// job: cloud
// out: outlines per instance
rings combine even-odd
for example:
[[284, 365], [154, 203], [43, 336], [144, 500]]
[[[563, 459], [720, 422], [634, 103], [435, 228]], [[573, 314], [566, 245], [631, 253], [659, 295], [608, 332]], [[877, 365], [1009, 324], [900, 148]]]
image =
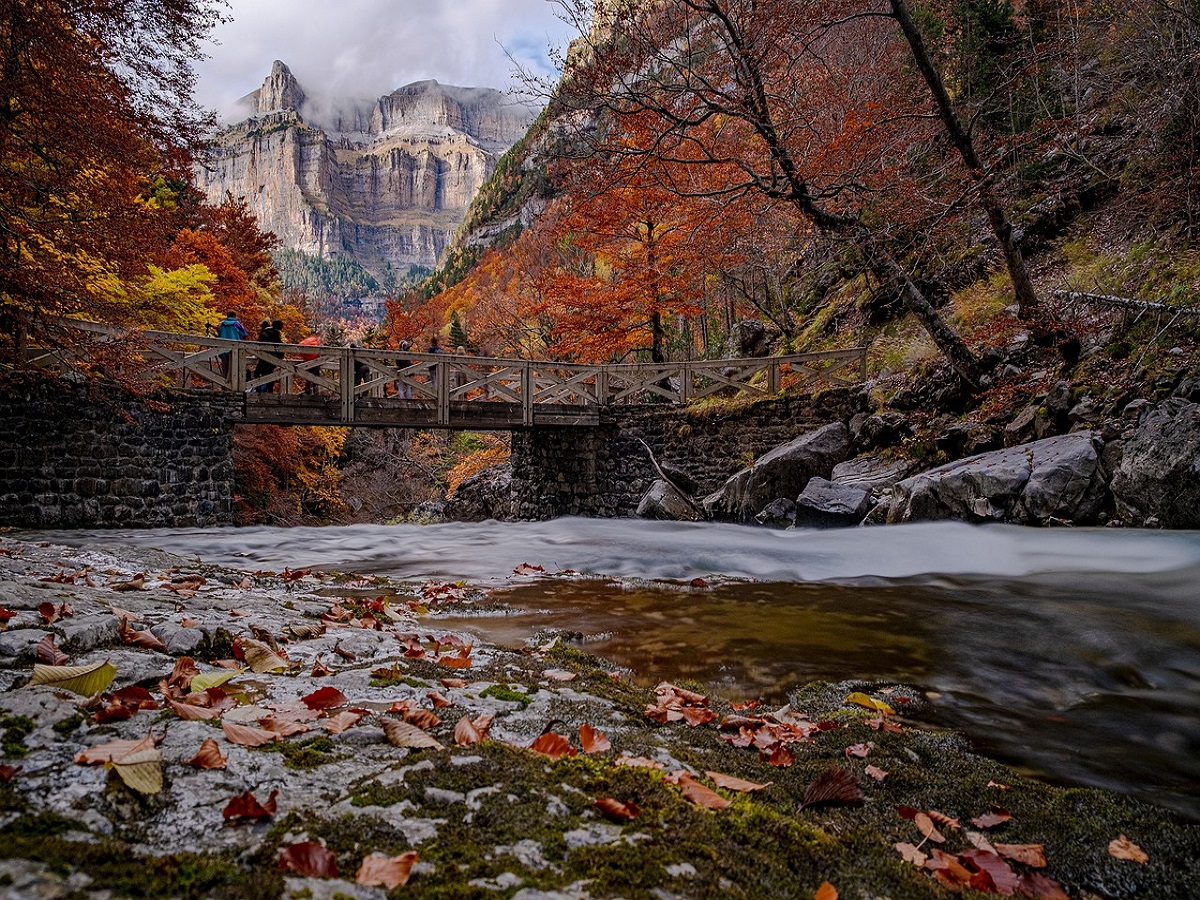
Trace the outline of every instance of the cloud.
[[554, 16], [554, 4], [545, 0], [230, 0], [231, 20], [213, 32], [217, 43], [209, 48], [210, 59], [198, 63], [197, 99], [205, 106], [229, 114], [237, 99], [260, 86], [276, 58], [287, 63], [308, 94], [316, 96], [376, 98], [410, 82], [432, 78], [447, 84], [505, 89], [514, 86], [514, 61], [539, 74], [552, 75], [547, 49], [563, 46], [570, 37], [567, 27]]

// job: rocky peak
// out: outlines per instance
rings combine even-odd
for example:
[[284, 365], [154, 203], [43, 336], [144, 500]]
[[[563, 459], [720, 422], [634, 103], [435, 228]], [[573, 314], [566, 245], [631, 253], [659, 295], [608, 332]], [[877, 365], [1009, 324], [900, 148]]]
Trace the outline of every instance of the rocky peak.
[[259, 115], [271, 112], [292, 110], [299, 112], [307, 100], [305, 93], [287, 65], [277, 59], [273, 64], [271, 72], [257, 91], [253, 92], [245, 99], [254, 115]]

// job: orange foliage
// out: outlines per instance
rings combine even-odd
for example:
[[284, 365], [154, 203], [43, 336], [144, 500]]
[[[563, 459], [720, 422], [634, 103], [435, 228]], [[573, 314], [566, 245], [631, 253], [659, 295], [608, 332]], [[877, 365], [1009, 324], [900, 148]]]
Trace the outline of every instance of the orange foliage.
[[469, 455], [448, 471], [446, 476], [447, 488], [446, 496], [451, 499], [464, 481], [492, 467], [508, 461], [511, 455], [511, 447], [490, 435], [483, 438], [490, 444], [483, 449]]
[[283, 524], [337, 520], [345, 515], [345, 503], [340, 491], [341, 474], [338, 464], [349, 429], [328, 427], [286, 427], [261, 425], [235, 429], [234, 456], [237, 493], [236, 498], [238, 517], [243, 524], [265, 521]]

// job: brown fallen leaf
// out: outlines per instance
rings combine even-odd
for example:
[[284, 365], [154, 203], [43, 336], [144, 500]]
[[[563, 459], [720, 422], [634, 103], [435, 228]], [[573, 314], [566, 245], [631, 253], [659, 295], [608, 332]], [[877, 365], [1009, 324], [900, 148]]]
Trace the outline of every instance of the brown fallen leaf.
[[829, 882], [825, 881], [817, 890], [813, 900], [838, 900], [839, 896], [837, 889]]
[[945, 837], [938, 831], [931, 818], [925, 812], [917, 812], [913, 820], [917, 828], [926, 839], [938, 843], [944, 843]]
[[213, 738], [206, 738], [202, 743], [197, 753], [187, 764], [199, 769], [225, 769], [229, 758], [221, 753], [219, 746]]
[[49, 633], [36, 644], [36, 658], [41, 662], [54, 666], [64, 666], [70, 662], [70, 657], [55, 645], [55, 637], [54, 633]]
[[771, 786], [774, 782], [756, 783], [733, 776], [709, 770], [706, 774], [719, 788], [746, 793], [762, 791]]
[[870, 745], [865, 743], [856, 743], [845, 748], [845, 756], [848, 758], [865, 758], [870, 752]]
[[273, 714], [257, 719], [258, 724], [264, 729], [272, 733], [279, 738], [283, 738], [305, 733], [310, 730], [310, 726], [293, 718]]
[[771, 751], [767, 757], [767, 761], [771, 765], [778, 768], [789, 768], [795, 763], [795, 756], [793, 752], [786, 744], [778, 743]]
[[665, 766], [656, 760], [644, 757], [636, 756], [631, 756], [623, 754], [615, 759], [615, 764], [618, 766], [640, 768], [646, 768], [658, 770], [664, 770]]
[[1018, 880], [1018, 889], [1021, 895], [1034, 898], [1038, 900], [1070, 900], [1069, 896], [1058, 882], [1040, 873], [1023, 873]]
[[166, 653], [166, 646], [158, 637], [148, 630], [141, 631], [131, 628], [125, 620], [121, 620], [119, 627], [119, 635], [122, 642], [130, 645]]
[[307, 877], [326, 878], [338, 878], [338, 872], [336, 856], [321, 844], [313, 841], [306, 841], [284, 846], [281, 850], [277, 867], [283, 870], [296, 872]]
[[621, 823], [632, 821], [640, 812], [638, 805], [632, 801], [626, 802], [621, 802], [611, 798], [600, 798], [595, 800], [593, 805], [604, 817], [616, 822]]
[[339, 690], [331, 686], [326, 686], [301, 698], [301, 702], [311, 709], [316, 710], [328, 710], [348, 705], [348, 698]]
[[325, 720], [322, 724], [323, 728], [333, 734], [339, 734], [352, 727], [357, 724], [364, 717], [365, 713], [360, 711], [345, 710]]
[[389, 743], [399, 748], [416, 749], [444, 749], [443, 745], [430, 735], [418, 727], [409, 723], [393, 718], [384, 716], [378, 719], [378, 723], [384, 732]]
[[879, 782], [884, 781], [890, 773], [880, 768], [873, 765], [867, 765], [864, 772], [870, 777]]
[[[1006, 896], [1012, 896], [1017, 893], [1019, 886], [1019, 879], [1015, 871], [999, 856], [984, 850], [974, 849], [959, 854], [958, 860], [981, 873], [985, 873], [990, 880], [992, 889]], [[981, 880], [974, 874], [969, 886], [975, 887]]]
[[927, 814], [932, 821], [943, 827], [948, 828], [956, 832], [961, 830], [961, 826], [958, 819], [947, 815], [935, 810], [928, 810]]
[[277, 811], [277, 803], [278, 789], [274, 789], [264, 803], [260, 803], [249, 789], [239, 796], [231, 799], [222, 812], [223, 819], [227, 822], [239, 819], [265, 820], [274, 816]]
[[1044, 845], [1040, 844], [1009, 844], [997, 843], [991, 849], [998, 855], [1034, 868], [1044, 868], [1047, 864]]
[[456, 725], [454, 735], [456, 744], [460, 746], [474, 746], [488, 739], [488, 733], [491, 724], [494, 719], [494, 714], [486, 713], [473, 720], [464, 715]]
[[292, 664], [273, 650], [270, 646], [263, 642], [248, 638], [239, 638], [238, 643], [244, 655], [245, 661], [256, 674], [280, 672], [285, 670]]
[[177, 701], [167, 696], [164, 702], [182, 719], [192, 721], [210, 721], [220, 718], [224, 710], [217, 708], [212, 708], [186, 702]]
[[685, 773], [679, 780], [679, 787], [685, 798], [697, 805], [710, 810], [719, 810], [724, 809], [731, 805], [731, 801], [696, 781], [691, 775]]
[[315, 658], [311, 672], [311, 677], [326, 677], [334, 673], [329, 666], [322, 662], [320, 655]]
[[446, 689], [465, 688], [469, 683], [467, 680], [459, 678], [442, 678], [439, 683]]
[[577, 676], [576, 673], [560, 669], [548, 669], [543, 672], [543, 676], [551, 680], [561, 682], [569, 682], [575, 680]]
[[900, 842], [893, 845], [905, 860], [918, 867], [924, 867], [929, 857], [922, 852], [915, 846], [910, 843], [904, 842]]
[[844, 767], [834, 766], [822, 771], [805, 789], [801, 810], [818, 806], [856, 806], [865, 803], [865, 797], [852, 771]]
[[0, 783], [6, 783], [11, 781], [15, 775], [21, 771], [24, 767], [19, 765], [14, 767], [6, 764], [0, 764]]
[[986, 829], [998, 826], [1008, 821], [1012, 818], [1012, 814], [1004, 807], [993, 805], [989, 813], [972, 818], [971, 822], [981, 829]]
[[1108, 851], [1111, 856], [1119, 860], [1130, 861], [1140, 864], [1145, 864], [1149, 862], [1149, 856], [1144, 850], [1127, 838], [1124, 834], [1120, 834], [1119, 838], [1112, 840], [1108, 846]]
[[226, 738], [232, 743], [242, 746], [253, 747], [262, 746], [277, 739], [277, 735], [273, 732], [266, 730], [236, 723], [222, 722], [222, 728]]
[[604, 733], [599, 731], [588, 723], [583, 723], [580, 727], [580, 741], [583, 752], [588, 755], [606, 752], [612, 749], [611, 742]]
[[425, 695], [431, 702], [435, 709], [443, 709], [454, 705], [454, 703], [437, 691], [431, 691]]
[[410, 851], [396, 857], [387, 857], [381, 854], [375, 853], [364, 858], [357, 873], [356, 880], [358, 884], [366, 886], [381, 886], [390, 891], [408, 883], [414, 864], [419, 861], [419, 856], [416, 852]]
[[576, 756], [577, 752], [566, 738], [553, 732], [546, 732], [541, 735], [531, 744], [529, 749], [538, 754], [546, 756], [555, 761], [565, 756]]

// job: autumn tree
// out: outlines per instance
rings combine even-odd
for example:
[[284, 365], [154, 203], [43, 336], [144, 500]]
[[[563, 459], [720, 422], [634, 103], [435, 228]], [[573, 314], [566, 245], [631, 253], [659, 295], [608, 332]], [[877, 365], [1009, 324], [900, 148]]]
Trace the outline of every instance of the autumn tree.
[[931, 137], [926, 110], [896, 76], [899, 35], [893, 25], [875, 17], [848, 17], [845, 4], [818, 0], [696, 0], [606, 5], [604, 20], [593, 24], [589, 5], [559, 0], [560, 8], [582, 28], [569, 68], [552, 100], [559, 107], [622, 123], [633, 116], [654, 133], [651, 142], [637, 145], [607, 139], [622, 129], [596, 128], [592, 147], [602, 156], [622, 155], [638, 162], [653, 160], [686, 170], [719, 171], [719, 178], [676, 178], [667, 185], [682, 195], [720, 197], [756, 195], [789, 203], [813, 228], [854, 248], [870, 271], [894, 289], [967, 384], [978, 384], [978, 361], [901, 263], [891, 239], [894, 222], [874, 218], [874, 197], [903, 169], [912, 146]]
[[196, 145], [208, 120], [191, 99], [195, 76], [190, 64], [201, 55], [201, 41], [219, 19], [219, 0], [0, 0], [0, 237], [0, 318], [9, 334], [19, 334], [22, 327], [43, 328], [53, 315], [78, 314], [119, 323], [136, 316], [138, 294], [125, 288], [151, 276], [146, 263], [165, 245], [157, 206], [152, 202], [152, 177], [159, 172], [185, 173], [188, 151]]

